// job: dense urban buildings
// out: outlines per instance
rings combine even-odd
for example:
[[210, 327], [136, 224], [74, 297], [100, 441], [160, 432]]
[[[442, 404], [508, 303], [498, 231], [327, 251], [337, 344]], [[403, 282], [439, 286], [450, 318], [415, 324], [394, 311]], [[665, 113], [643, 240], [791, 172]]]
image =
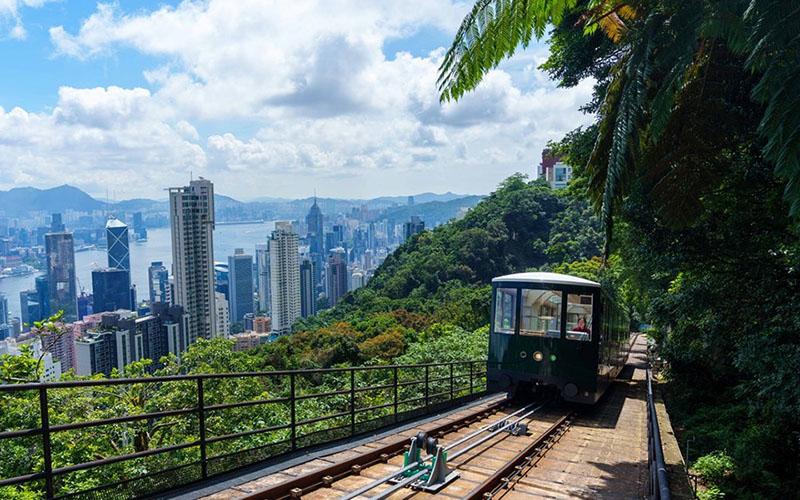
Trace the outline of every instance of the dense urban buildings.
[[177, 305], [181, 305], [189, 316], [188, 336], [191, 343], [198, 338], [209, 338], [217, 336], [214, 280], [213, 238], [215, 216], [214, 211], [214, 193], [213, 184], [209, 181], [201, 178], [197, 180], [192, 180], [188, 186], [169, 189], [170, 205], [170, 220], [172, 240], [173, 272], [175, 283], [175, 295], [172, 299]]
[[48, 233], [45, 237], [45, 247], [47, 262], [47, 281], [49, 310], [54, 312], [63, 311], [63, 321], [72, 322], [77, 320], [77, 294], [73, 234], [62, 232], [60, 233]]
[[151, 371], [158, 367], [160, 359], [170, 353], [181, 354], [188, 346], [188, 337], [184, 334], [187, 321], [180, 306], [168, 306], [162, 305], [149, 315], [138, 318], [135, 313], [122, 311], [103, 313], [99, 325], [90, 329], [79, 339], [75, 341], [76, 361], [76, 374], [81, 375], [99, 373], [110, 374], [113, 369], [117, 369], [120, 373], [124, 373], [124, 367], [131, 362], [150, 358], [154, 363], [150, 366]]
[[228, 257], [229, 279], [229, 295], [230, 319], [232, 323], [241, 323], [245, 316], [254, 312], [254, 292], [253, 259], [251, 255], [245, 254], [243, 249], [239, 248], [234, 250], [234, 255]]
[[272, 324], [273, 334], [280, 335], [291, 333], [292, 326], [301, 313], [300, 300], [300, 277], [298, 236], [293, 230], [290, 222], [286, 221], [277, 222], [269, 240], [270, 259], [270, 275]]
[[417, 216], [411, 216], [409, 221], [404, 224], [404, 239], [407, 240], [413, 236], [422, 232], [425, 230], [425, 225], [423, 221]]

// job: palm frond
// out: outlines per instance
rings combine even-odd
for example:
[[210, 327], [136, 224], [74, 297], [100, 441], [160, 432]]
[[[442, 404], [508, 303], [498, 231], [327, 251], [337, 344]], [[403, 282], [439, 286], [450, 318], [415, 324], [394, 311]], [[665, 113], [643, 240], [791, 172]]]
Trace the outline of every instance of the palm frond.
[[457, 100], [465, 93], [475, 88], [486, 73], [515, 52], [518, 47], [527, 47], [534, 36], [538, 39], [543, 36], [549, 23], [559, 24], [567, 11], [575, 6], [577, 0], [478, 0], [471, 11], [463, 21], [439, 68], [439, 76], [437, 82], [441, 101]]
[[800, 216], [800, 35], [797, 28], [797, 19], [800, 14], [800, 4], [793, 0], [752, 0], [744, 15], [745, 24], [751, 29], [747, 44], [747, 66], [761, 76], [753, 91], [753, 98], [766, 106], [758, 130], [767, 141], [764, 150], [765, 157], [775, 164], [776, 173], [786, 181], [785, 196], [793, 216]]

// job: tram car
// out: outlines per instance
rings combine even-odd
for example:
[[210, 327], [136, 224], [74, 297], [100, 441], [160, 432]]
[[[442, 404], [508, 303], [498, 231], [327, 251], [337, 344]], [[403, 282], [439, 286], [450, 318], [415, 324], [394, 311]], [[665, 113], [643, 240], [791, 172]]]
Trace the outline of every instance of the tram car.
[[630, 345], [630, 323], [627, 315], [600, 284], [586, 279], [557, 273], [527, 272], [497, 277], [492, 280], [492, 312], [487, 373], [488, 389], [493, 392], [529, 393], [551, 389], [557, 390], [565, 401], [588, 404], [597, 402], [611, 382], [621, 371], [626, 361]]

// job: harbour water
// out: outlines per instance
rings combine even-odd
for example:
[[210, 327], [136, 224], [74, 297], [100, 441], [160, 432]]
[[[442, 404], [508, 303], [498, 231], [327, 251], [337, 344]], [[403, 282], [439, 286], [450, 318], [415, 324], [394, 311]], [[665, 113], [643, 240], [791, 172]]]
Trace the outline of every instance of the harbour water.
[[[130, 242], [130, 255], [132, 280], [137, 289], [137, 299], [141, 300], [149, 296], [147, 269], [152, 261], [162, 261], [169, 270], [171, 263], [171, 237], [169, 228], [148, 229], [148, 240], [143, 242]], [[255, 245], [265, 243], [274, 227], [274, 222], [230, 225], [217, 225], [214, 234], [214, 260], [219, 261], [227, 261], [227, 257], [233, 254], [235, 248], [243, 248], [248, 253], [254, 255]], [[107, 267], [107, 258], [105, 250], [89, 250], [75, 253], [78, 290], [85, 289], [87, 293], [91, 293], [91, 271], [100, 267]], [[21, 291], [34, 288], [35, 278], [42, 273], [36, 273], [26, 276], [10, 277], [0, 280], [0, 292], [7, 296], [10, 317], [20, 317], [20, 306], [19, 295]]]

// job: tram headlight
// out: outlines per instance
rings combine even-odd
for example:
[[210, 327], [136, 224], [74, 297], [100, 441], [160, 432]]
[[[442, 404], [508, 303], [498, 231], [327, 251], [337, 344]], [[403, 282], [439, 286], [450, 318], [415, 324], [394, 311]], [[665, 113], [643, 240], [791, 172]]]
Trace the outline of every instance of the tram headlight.
[[544, 356], [543, 356], [542, 352], [538, 351], [536, 351], [533, 355], [533, 359], [538, 362], [540, 362], [542, 361]]

